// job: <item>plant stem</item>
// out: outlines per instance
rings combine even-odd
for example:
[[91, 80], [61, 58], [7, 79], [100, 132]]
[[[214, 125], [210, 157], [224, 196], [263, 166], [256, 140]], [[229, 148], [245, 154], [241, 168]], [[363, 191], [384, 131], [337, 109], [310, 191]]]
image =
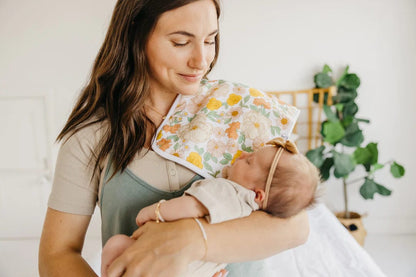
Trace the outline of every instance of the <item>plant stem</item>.
[[344, 207], [345, 215], [344, 213], [345, 218], [350, 218], [350, 213], [348, 209], [348, 202], [347, 189], [347, 185], [346, 180], [347, 179], [343, 178], [343, 184], [344, 200]]
[[[361, 180], [369, 176], [367, 175], [363, 176], [360, 177], [349, 181], [347, 184], [351, 184]], [[343, 181], [346, 182], [346, 180]]]
[[[347, 184], [351, 184], [361, 180], [365, 178], [371, 178], [371, 176], [375, 173], [370, 171], [371, 172], [367, 172], [367, 175], [362, 176], [349, 181]], [[381, 165], [385, 166], [389, 164], [393, 163], [393, 160], [390, 160], [386, 162]]]

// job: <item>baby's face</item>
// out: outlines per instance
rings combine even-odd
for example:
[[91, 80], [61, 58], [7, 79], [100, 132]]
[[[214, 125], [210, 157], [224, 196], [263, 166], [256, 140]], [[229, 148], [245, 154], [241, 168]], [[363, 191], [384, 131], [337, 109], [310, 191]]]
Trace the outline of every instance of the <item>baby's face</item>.
[[227, 178], [249, 189], [259, 188], [264, 189], [268, 173], [275, 154], [278, 148], [269, 146], [271, 147], [265, 147], [255, 152], [251, 153], [243, 152], [240, 157], [236, 160], [232, 166], [227, 169]]

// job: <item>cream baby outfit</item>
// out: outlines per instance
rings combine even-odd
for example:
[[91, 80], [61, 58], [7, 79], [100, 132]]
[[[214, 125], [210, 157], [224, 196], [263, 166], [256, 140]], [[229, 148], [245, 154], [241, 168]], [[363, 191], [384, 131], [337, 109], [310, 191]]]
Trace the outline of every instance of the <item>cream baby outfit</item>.
[[211, 179], [199, 180], [193, 183], [190, 188], [185, 191], [185, 194], [193, 196], [201, 202], [208, 210], [209, 214], [206, 218], [208, 222], [212, 224], [221, 222], [250, 215], [254, 211], [259, 209], [258, 204], [254, 201], [255, 197], [255, 192], [244, 187], [232, 181], [222, 178], [217, 178], [215, 179]]

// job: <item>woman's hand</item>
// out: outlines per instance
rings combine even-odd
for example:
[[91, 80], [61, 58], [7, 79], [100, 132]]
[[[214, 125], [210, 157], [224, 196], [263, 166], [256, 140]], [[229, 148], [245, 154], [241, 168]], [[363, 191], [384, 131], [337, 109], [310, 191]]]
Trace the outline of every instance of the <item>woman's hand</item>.
[[181, 276], [186, 272], [188, 264], [193, 261], [201, 259], [204, 255], [205, 247], [203, 239], [197, 226], [193, 219], [187, 219], [178, 221], [165, 223], [148, 222], [133, 233], [132, 237], [137, 241], [120, 256], [114, 261], [108, 269], [108, 277], [117, 277], [121, 276], [130, 277], [150, 276], [167, 277]]

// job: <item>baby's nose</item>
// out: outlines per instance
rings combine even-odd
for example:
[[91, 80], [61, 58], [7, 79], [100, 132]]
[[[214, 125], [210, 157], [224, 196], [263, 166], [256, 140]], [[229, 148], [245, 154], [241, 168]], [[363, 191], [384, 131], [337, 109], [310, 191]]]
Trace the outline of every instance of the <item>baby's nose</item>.
[[244, 158], [249, 154], [246, 152], [242, 152], [238, 158], [240, 159]]

